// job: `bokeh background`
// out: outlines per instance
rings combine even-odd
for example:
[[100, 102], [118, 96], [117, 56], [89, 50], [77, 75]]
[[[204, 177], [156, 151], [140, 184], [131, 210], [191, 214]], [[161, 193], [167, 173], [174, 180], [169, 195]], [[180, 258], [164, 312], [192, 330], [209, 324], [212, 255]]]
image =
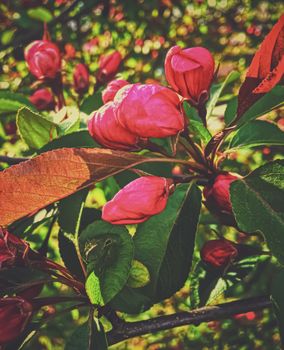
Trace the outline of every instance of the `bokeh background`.
[[[28, 72], [24, 59], [23, 50], [32, 40], [41, 39], [43, 31], [43, 22], [47, 23], [52, 39], [59, 45], [64, 61], [63, 71], [66, 101], [70, 105], [76, 105], [78, 101], [72, 86], [72, 74], [74, 66], [81, 61], [89, 67], [91, 83], [86, 98], [92, 110], [96, 108], [96, 73], [100, 56], [113, 50], [119, 50], [124, 58], [118, 76], [131, 82], [149, 82], [156, 81], [166, 84], [163, 65], [167, 50], [175, 44], [182, 47], [203, 46], [209, 49], [220, 64], [218, 80], [222, 81], [233, 69], [241, 73], [239, 80], [232, 84], [223, 97], [224, 102], [236, 93], [246, 70], [257, 47], [284, 11], [284, 1], [230, 0], [196, 0], [192, 1], [166, 0], [120, 0], [100, 1], [92, 0], [80, 1], [56, 0], [0, 0], [0, 155], [21, 156], [30, 154], [16, 132], [15, 119], [16, 112], [7, 101], [7, 97], [10, 93], [23, 95], [27, 99], [36, 88], [34, 78]], [[159, 349], [232, 350], [256, 350], [279, 349], [279, 336], [275, 319], [272, 312], [267, 311], [247, 314], [220, 322], [212, 322], [196, 326], [182, 327], [130, 340], [112, 347], [114, 349], [155, 350]], [[25, 348], [31, 350], [63, 350], [65, 341], [75, 328], [85, 320], [86, 315], [84, 310], [76, 310], [68, 315], [60, 316], [43, 328], [40, 334]], [[217, 301], [221, 302], [232, 298], [265, 294], [270, 265], [267, 258], [262, 261], [238, 284], [219, 295]], [[225, 168], [243, 173], [279, 156], [281, 150], [276, 147], [260, 147], [253, 150], [235, 151], [224, 164]], [[212, 228], [229, 238], [263, 247], [263, 242], [257, 237], [249, 237], [241, 235], [234, 230], [219, 227], [212, 217], [204, 215], [198, 232], [196, 256], [198, 260], [198, 249], [206, 239], [215, 237]], [[190, 305], [189, 297], [192, 281], [189, 280], [184, 288], [173, 297], [139, 316], [127, 319], [142, 319], [189, 309]], [[29, 239], [36, 248], [49, 228], [43, 223], [38, 226]], [[105, 184], [94, 203], [88, 204], [98, 206], [111, 196], [110, 184]], [[222, 126], [223, 109], [221, 105], [211, 123], [211, 130], [218, 129]], [[50, 257], [58, 260], [56, 226], [51, 241]], [[276, 121], [283, 128], [284, 112], [278, 109], [267, 117]], [[59, 286], [54, 285], [45, 288], [43, 293], [47, 295], [55, 295]], [[51, 306], [44, 311], [49, 316], [55, 309]]]

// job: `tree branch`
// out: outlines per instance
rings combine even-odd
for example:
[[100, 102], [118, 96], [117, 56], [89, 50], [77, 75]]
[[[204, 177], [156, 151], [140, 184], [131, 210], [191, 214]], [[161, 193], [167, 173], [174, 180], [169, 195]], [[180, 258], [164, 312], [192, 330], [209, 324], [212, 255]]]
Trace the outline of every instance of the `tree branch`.
[[260, 310], [271, 306], [272, 304], [269, 296], [264, 296], [262, 297], [258, 297], [235, 301], [213, 306], [207, 306], [188, 312], [182, 312], [170, 315], [162, 316], [147, 320], [134, 322], [125, 322], [118, 326], [120, 327], [114, 329], [107, 334], [108, 342], [109, 346], [115, 344], [130, 338], [156, 332], [186, 325], [198, 325], [203, 322], [208, 322], [214, 320], [224, 319], [236, 314]]

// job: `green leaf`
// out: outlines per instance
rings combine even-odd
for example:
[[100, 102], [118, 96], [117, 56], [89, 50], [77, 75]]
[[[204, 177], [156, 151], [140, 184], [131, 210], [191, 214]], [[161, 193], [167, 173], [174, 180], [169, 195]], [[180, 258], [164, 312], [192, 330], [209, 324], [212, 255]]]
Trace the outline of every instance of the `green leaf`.
[[[146, 222], [138, 226], [138, 228], [133, 238], [135, 247], [135, 258], [146, 266], [150, 274], [150, 282], [144, 288], [138, 288], [134, 290], [129, 288], [122, 291], [114, 302], [115, 307], [127, 313], [138, 313], [149, 308], [153, 304], [170, 296], [180, 289], [184, 284], [188, 276], [190, 268], [195, 238], [195, 234], [198, 221], [201, 199], [200, 192], [195, 185], [180, 185], [169, 199], [166, 209], [161, 214], [154, 216]], [[132, 296], [132, 300], [128, 302], [129, 297]], [[125, 297], [122, 293], [126, 293]]]
[[49, 22], [53, 19], [53, 16], [49, 10], [43, 7], [36, 7], [38, 8], [33, 8], [28, 10], [27, 13], [30, 18], [44, 22], [48, 23]]
[[[102, 297], [105, 303], [109, 302], [124, 286], [127, 282], [128, 279], [134, 252], [134, 248], [132, 239], [127, 230], [124, 226], [112, 225], [102, 221], [96, 221], [81, 232], [79, 240], [81, 253], [87, 264], [87, 269], [89, 273], [94, 272], [99, 278]], [[97, 293], [96, 288], [93, 292]]]
[[235, 119], [237, 111], [238, 103], [238, 98], [239, 97], [235, 96], [228, 102], [227, 107], [225, 111], [224, 118], [225, 124], [228, 125]]
[[33, 106], [27, 98], [23, 95], [16, 93], [1, 91], [0, 94], [0, 114], [5, 113], [9, 113], [18, 111], [18, 109], [24, 106], [27, 106], [33, 109], [34, 108]]
[[238, 121], [237, 123], [238, 125], [242, 125], [247, 122], [265, 114], [271, 111], [276, 108], [281, 107], [284, 103], [284, 86], [275, 86], [271, 91], [266, 94], [248, 109], [241, 117]]
[[23, 107], [18, 111], [17, 118], [17, 124], [21, 137], [30, 148], [39, 149], [56, 138], [65, 134], [75, 131], [79, 128], [80, 120], [80, 114], [77, 108], [72, 107], [64, 108], [57, 113], [47, 116], [36, 113], [25, 107]]
[[93, 305], [101, 306], [105, 305], [102, 294], [101, 293], [100, 281], [99, 279], [93, 271], [92, 271], [88, 277], [85, 284], [86, 292], [90, 300]]
[[209, 142], [212, 137], [212, 136], [208, 130], [208, 129], [204, 127], [203, 123], [200, 122], [195, 120], [190, 120], [189, 127], [189, 129], [197, 139], [201, 141], [201, 143], [205, 145]]
[[45, 145], [40, 149], [39, 148], [38, 153], [43, 153], [54, 149], [63, 148], [71, 148], [75, 147], [80, 148], [94, 148], [98, 147], [98, 145], [92, 138], [87, 130], [78, 130], [80, 131], [73, 132], [53, 140]]
[[260, 231], [264, 236], [273, 254], [284, 265], [284, 250], [283, 252], [284, 241], [284, 160], [277, 160], [261, 167], [242, 179], [236, 181], [231, 184], [230, 191], [233, 210], [239, 228], [243, 231], [249, 233]]
[[84, 281], [84, 275], [81, 267], [76, 248], [79, 231], [80, 221], [81, 223], [82, 210], [88, 193], [88, 189], [84, 189], [60, 201], [59, 206], [59, 211], [58, 222], [60, 229], [58, 236], [59, 249], [61, 257], [67, 269], [80, 279]]
[[241, 74], [236, 71], [232, 71], [227, 77], [224, 82], [213, 86], [210, 92], [210, 98], [207, 104], [207, 118], [210, 117], [218, 101], [218, 100], [226, 86], [235, 81], [239, 78], [240, 75]]
[[83, 101], [80, 107], [80, 110], [87, 114], [89, 114], [94, 111], [98, 109], [103, 105], [102, 96], [101, 92], [100, 91], [95, 93], [91, 96], [89, 96], [85, 99]]
[[146, 285], [150, 282], [150, 275], [148, 270], [145, 265], [144, 265], [140, 262], [137, 260], [133, 260], [131, 265], [130, 274], [126, 285], [132, 288], [138, 288], [143, 287]]
[[57, 124], [50, 120], [46, 117], [37, 113], [36, 113], [25, 107], [23, 107], [18, 111], [17, 118], [17, 124], [20, 135], [23, 140], [30, 148], [34, 149], [38, 149], [42, 147], [51, 140], [57, 137], [58, 133]]
[[269, 122], [258, 120], [252, 121], [246, 124], [239, 129], [234, 135], [230, 143], [229, 148], [238, 148], [247, 146], [252, 147], [264, 145], [284, 145], [284, 132], [280, 130], [276, 124]]
[[276, 315], [278, 322], [282, 345], [284, 346], [284, 300], [283, 296], [284, 276], [284, 271], [283, 269], [279, 269], [278, 273], [273, 277], [271, 292], [275, 315]]
[[92, 322], [89, 321], [78, 327], [67, 341], [65, 346], [65, 350], [107, 350], [108, 348], [106, 337], [103, 326], [100, 321]]
[[69, 107], [64, 107], [58, 112], [52, 116], [52, 121], [56, 123], [58, 127], [60, 134], [65, 134], [76, 131], [79, 129], [80, 125], [80, 119], [81, 117], [80, 112], [77, 108], [73, 106]]

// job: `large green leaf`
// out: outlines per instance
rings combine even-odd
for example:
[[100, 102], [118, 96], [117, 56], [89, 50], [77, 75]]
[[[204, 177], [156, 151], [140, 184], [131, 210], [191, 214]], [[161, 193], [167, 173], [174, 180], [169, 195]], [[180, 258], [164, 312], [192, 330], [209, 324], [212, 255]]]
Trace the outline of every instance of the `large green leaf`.
[[239, 129], [234, 135], [230, 143], [229, 148], [238, 148], [246, 146], [252, 147], [256, 146], [267, 145], [284, 145], [284, 132], [280, 130], [276, 124], [259, 120], [255, 120], [257, 121], [252, 121], [246, 124]]
[[63, 148], [71, 148], [76, 147], [81, 148], [85, 147], [86, 148], [94, 148], [98, 147], [98, 145], [92, 138], [87, 130], [78, 130], [80, 131], [73, 132], [53, 140], [45, 145], [40, 149], [39, 148], [38, 153], [43, 153], [54, 149]]
[[58, 221], [60, 228], [58, 236], [59, 249], [61, 257], [66, 267], [76, 276], [82, 280], [84, 280], [84, 276], [80, 264], [77, 253], [76, 248], [78, 237], [83, 207], [88, 191], [86, 188], [60, 201], [59, 206], [59, 212]]
[[210, 92], [210, 98], [207, 104], [207, 118], [210, 117], [222, 93], [226, 86], [235, 81], [239, 78], [240, 75], [241, 74], [236, 71], [232, 71], [226, 78], [224, 82], [219, 84], [213, 85]]
[[[241, 117], [237, 122], [238, 125], [242, 125], [273, 110], [274, 109], [283, 105], [284, 103], [284, 86], [275, 86], [271, 91], [266, 94], [248, 109]], [[227, 109], [225, 113], [225, 121], [228, 126], [235, 118], [237, 110], [237, 96], [229, 103]]]
[[245, 232], [251, 233], [259, 231], [263, 234], [272, 252], [279, 260], [283, 265], [284, 263], [284, 209], [284, 160], [277, 160], [261, 167], [242, 179], [232, 183], [230, 190], [233, 211], [239, 228]]
[[20, 135], [23, 140], [30, 148], [34, 149], [38, 149], [42, 147], [50, 141], [57, 137], [59, 133], [56, 123], [44, 116], [34, 112], [27, 108], [23, 107], [18, 111], [17, 118], [17, 125]]
[[1, 91], [0, 94], [0, 114], [5, 113], [10, 113], [15, 112], [20, 108], [24, 106], [29, 106], [27, 107], [33, 108], [33, 106], [30, 102], [25, 96], [18, 93], [14, 93], [6, 91]]
[[89, 295], [91, 293], [90, 284], [94, 286], [94, 294], [99, 295], [97, 288], [101, 288], [101, 293], [104, 303], [109, 302], [124, 286], [127, 282], [129, 275], [134, 252], [134, 248], [132, 239], [127, 230], [124, 226], [112, 225], [102, 221], [96, 221], [81, 232], [79, 240], [81, 253], [87, 264], [88, 274], [95, 272], [95, 276], [98, 276], [100, 283], [90, 283], [94, 281], [94, 276], [89, 283], [88, 288]]
[[138, 313], [149, 308], [153, 304], [170, 296], [180, 289], [184, 284], [190, 270], [196, 230], [198, 221], [201, 200], [200, 191], [193, 185], [180, 185], [169, 199], [166, 209], [161, 214], [154, 216], [146, 222], [138, 226], [138, 229], [133, 238], [135, 246], [135, 258], [146, 266], [150, 274], [150, 282], [145, 287], [133, 289], [129, 288], [124, 288], [114, 301], [113, 304], [115, 308], [128, 313]]
[[107, 350], [108, 348], [106, 337], [103, 326], [99, 320], [91, 322], [89, 321], [85, 323], [77, 328], [75, 330], [71, 336], [67, 341], [65, 346], [65, 350]]
[[23, 140], [30, 148], [35, 149], [39, 149], [51, 141], [60, 136], [77, 130], [79, 127], [80, 120], [80, 116], [79, 111], [75, 108], [64, 108], [59, 112], [50, 116], [47, 116], [36, 113], [29, 109], [24, 107], [18, 111], [17, 118], [17, 125], [21, 136]]

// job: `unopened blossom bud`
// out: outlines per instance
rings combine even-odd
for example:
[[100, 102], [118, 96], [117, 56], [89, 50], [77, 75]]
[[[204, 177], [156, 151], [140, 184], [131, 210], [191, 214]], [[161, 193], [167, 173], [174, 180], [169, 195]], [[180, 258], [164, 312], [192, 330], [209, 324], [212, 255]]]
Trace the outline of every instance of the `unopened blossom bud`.
[[216, 268], [225, 267], [235, 258], [236, 258], [238, 254], [238, 250], [235, 244], [229, 240], [223, 239], [217, 239], [215, 240], [211, 240], [205, 243], [201, 250], [200, 254], [202, 261]]
[[38, 79], [54, 79], [59, 71], [61, 70], [61, 58], [59, 50], [57, 46], [53, 43], [49, 41], [45, 40], [37, 40], [28, 45], [25, 50], [25, 59], [27, 63], [29, 69], [32, 74]]
[[89, 73], [87, 68], [84, 64], [80, 63], [78, 64], [77, 64], [74, 70], [73, 76], [74, 84], [74, 88], [76, 92], [80, 95], [81, 95], [88, 91], [89, 85]]
[[3, 345], [16, 339], [24, 330], [31, 318], [33, 309], [31, 304], [23, 298], [19, 297], [9, 297], [5, 298], [1, 298], [0, 301], [0, 345]]
[[154, 215], [158, 214], [164, 210], [166, 206], [170, 192], [170, 188], [172, 184], [172, 180], [161, 177], [151, 176], [144, 176], [131, 182], [117, 193], [112, 200], [105, 204], [102, 211], [102, 219], [113, 224], [136, 224], [144, 222]]
[[183, 49], [178, 46], [173, 46], [168, 52], [165, 61], [165, 72], [167, 80], [171, 87], [182, 96], [190, 100], [196, 106], [208, 99], [210, 86], [214, 76], [214, 66], [215, 68], [214, 60], [210, 52], [206, 49], [202, 47], [195, 47]]
[[106, 55], [102, 55], [99, 60], [99, 68], [98, 79], [101, 81], [107, 81], [113, 77], [116, 73], [122, 61], [122, 57], [120, 53], [117, 51], [115, 51], [110, 54]]
[[208, 209], [214, 214], [219, 217], [224, 224], [233, 225], [235, 224], [235, 222], [232, 211], [232, 206], [230, 198], [230, 186], [232, 182], [241, 178], [241, 176], [237, 174], [233, 174], [228, 172], [217, 175], [204, 189], [203, 192], [205, 199], [205, 204]]
[[141, 137], [147, 138], [151, 137], [156, 138], [161, 138], [175, 135], [184, 130], [185, 124], [184, 114], [181, 103], [181, 97], [170, 89], [156, 84], [134, 84], [132, 85], [128, 85], [121, 89], [119, 91], [116, 95], [114, 101], [117, 105], [117, 120], [124, 128]]
[[117, 92], [124, 86], [130, 84], [125, 80], [121, 79], [118, 79], [111, 81], [103, 91], [102, 94], [102, 99], [104, 103], [106, 103], [110, 101], [113, 101]]
[[137, 136], [121, 126], [118, 122], [116, 118], [116, 107], [113, 102], [109, 102], [104, 105], [98, 110], [93, 113], [90, 120], [88, 122], [88, 129], [90, 134], [96, 142], [103, 146], [107, 148], [122, 150], [137, 150], [140, 148], [138, 145], [139, 138]]
[[7, 230], [2, 230], [0, 227], [0, 270], [2, 266], [3, 267], [7, 267], [12, 266], [18, 261], [23, 260], [24, 256], [28, 252], [29, 248], [28, 244], [24, 241], [16, 236], [10, 233], [9, 234]]
[[34, 92], [29, 98], [30, 102], [39, 110], [53, 110], [55, 107], [55, 103], [53, 95], [49, 89], [43, 88]]

